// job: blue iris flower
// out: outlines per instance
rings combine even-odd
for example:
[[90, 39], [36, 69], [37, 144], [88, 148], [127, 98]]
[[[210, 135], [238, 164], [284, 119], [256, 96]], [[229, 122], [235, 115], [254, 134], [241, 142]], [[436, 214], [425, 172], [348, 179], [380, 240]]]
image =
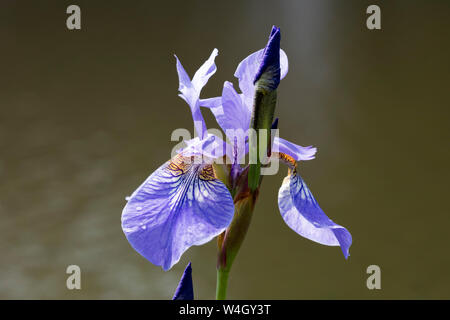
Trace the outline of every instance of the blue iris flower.
[[[177, 263], [184, 252], [193, 245], [202, 245], [225, 231], [232, 221], [235, 209], [233, 191], [240, 182], [246, 168], [239, 164], [248, 152], [248, 131], [252, 116], [256, 84], [266, 90], [275, 90], [288, 71], [288, 61], [286, 53], [280, 47], [280, 30], [274, 26], [266, 47], [250, 55], [240, 62], [235, 73], [241, 93], [236, 92], [231, 82], [225, 82], [221, 96], [207, 99], [200, 99], [201, 90], [216, 71], [215, 58], [218, 54], [218, 50], [214, 49], [209, 57], [191, 79], [184, 69], [179, 59], [176, 56], [176, 67], [178, 72], [180, 97], [184, 99], [191, 110], [197, 137], [186, 142], [187, 146], [179, 151], [177, 155], [154, 171], [134, 193], [130, 196], [122, 214], [122, 228], [128, 240], [134, 249], [151, 262], [167, 270]], [[352, 238], [348, 231], [328, 218], [322, 210], [299, 174], [298, 162], [314, 159], [316, 151], [315, 147], [303, 147], [275, 136], [272, 143], [273, 158], [279, 159], [289, 167], [289, 174], [284, 180], [278, 194], [278, 203], [282, 218], [290, 228], [303, 237], [322, 244], [332, 246], [340, 246], [347, 259]], [[225, 131], [226, 141], [208, 132], [201, 111], [201, 107], [210, 109], [221, 128]], [[231, 163], [231, 169], [227, 172], [226, 179], [221, 179], [213, 161], [225, 158]]]

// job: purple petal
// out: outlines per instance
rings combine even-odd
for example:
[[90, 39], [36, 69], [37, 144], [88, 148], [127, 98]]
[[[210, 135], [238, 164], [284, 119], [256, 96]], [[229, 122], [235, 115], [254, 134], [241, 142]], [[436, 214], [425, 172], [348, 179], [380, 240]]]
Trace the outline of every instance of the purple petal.
[[248, 129], [250, 125], [251, 114], [251, 110], [243, 103], [242, 96], [237, 93], [230, 82], [225, 82], [221, 97], [212, 98], [200, 101], [200, 106], [209, 107], [215, 117], [217, 122], [226, 134], [230, 144], [227, 144], [227, 154], [233, 163], [237, 163], [245, 156], [247, 147], [246, 140], [248, 133]]
[[209, 58], [197, 71], [192, 81], [190, 79], [177, 56], [175, 54], [176, 64], [179, 80], [179, 89], [180, 93], [179, 96], [184, 99], [191, 109], [192, 114], [196, 131], [199, 137], [203, 138], [206, 131], [206, 127], [205, 122], [200, 110], [199, 101], [200, 94], [203, 87], [211, 76], [215, 73], [216, 69], [214, 62], [214, 60], [218, 53], [217, 49], [214, 49]]
[[278, 152], [285, 153], [293, 158], [297, 161], [304, 160], [310, 160], [315, 158], [315, 154], [317, 150], [316, 148], [311, 146], [305, 147], [300, 146], [278, 137], [274, 137], [272, 152]]
[[191, 263], [189, 262], [181, 278], [172, 300], [194, 300], [193, 284], [192, 279], [192, 270]]
[[251, 115], [251, 110], [246, 107], [242, 100], [242, 96], [237, 93], [230, 82], [225, 82], [221, 98], [219, 97], [211, 98], [200, 101], [200, 105], [206, 107], [210, 108], [216, 119], [216, 120], [225, 133], [230, 143], [226, 144], [227, 148], [227, 154], [232, 162], [233, 163], [238, 163], [246, 154], [248, 147], [247, 139]]
[[220, 180], [216, 179], [211, 165], [199, 164], [193, 164], [192, 159], [178, 155], [159, 168], [133, 193], [123, 211], [122, 216], [122, 228], [128, 240], [134, 249], [151, 262], [167, 270], [177, 263], [184, 252], [191, 246], [204, 244], [223, 232], [232, 220], [234, 209], [233, 200], [227, 188]]
[[[253, 53], [240, 62], [234, 74], [239, 80], [239, 87], [243, 94], [238, 95], [241, 99], [244, 108], [239, 108], [240, 112], [244, 112], [246, 108], [245, 118], [243, 122], [247, 122], [247, 116], [251, 119], [251, 114], [253, 107], [253, 97], [255, 89], [253, 81], [263, 58], [265, 48]], [[223, 109], [222, 102], [222, 97], [213, 97], [215, 98], [203, 99], [200, 100], [200, 106], [210, 108], [219, 124], [222, 128], [230, 126], [225, 122], [228, 122], [226, 111]], [[283, 79], [286, 75], [288, 71], [288, 59], [286, 53], [280, 48], [280, 67], [281, 71], [280, 78]], [[224, 85], [224, 91], [229, 89], [231, 87], [234, 92], [229, 94], [225, 99], [230, 99], [230, 96], [234, 96], [235, 91], [231, 84], [226, 82]], [[238, 104], [236, 97], [232, 98], [233, 104]], [[238, 126], [242, 127], [241, 122]], [[247, 130], [248, 126], [244, 129]]]
[[345, 258], [347, 259], [352, 241], [351, 235], [348, 230], [329, 219], [322, 210], [301, 177], [294, 172], [286, 177], [279, 191], [278, 200], [279, 209], [284, 220], [289, 227], [300, 235], [306, 238], [324, 245], [335, 246], [340, 246]]
[[201, 90], [206, 84], [211, 76], [216, 72], [217, 68], [215, 64], [215, 58], [216, 58], [218, 54], [218, 50], [214, 49], [211, 54], [207, 61], [205, 61], [203, 65], [198, 69], [193, 78], [192, 81], [193, 86], [194, 86], [199, 93]]
[[200, 106], [210, 108], [222, 107], [222, 97], [220, 96], [218, 97], [216, 97], [204, 99], [200, 99]]
[[[260, 65], [262, 61], [264, 53], [264, 48], [258, 51], [251, 54], [240, 62], [235, 72], [235, 77], [239, 79], [239, 87], [244, 95], [245, 104], [250, 106], [250, 109], [252, 109], [253, 102], [253, 98], [255, 87], [253, 81]], [[280, 71], [281, 69], [280, 79], [283, 79], [286, 75], [288, 71], [288, 59], [286, 53], [280, 48]]]
[[222, 117], [216, 118], [221, 126], [225, 131], [228, 129], [237, 129], [248, 130], [250, 123], [251, 114], [251, 110], [244, 105], [242, 100], [240, 96], [233, 87], [233, 83], [226, 81], [223, 88], [222, 95], [222, 103], [223, 113]]
[[247, 131], [249, 127], [251, 115], [251, 109], [249, 109], [244, 105], [241, 97], [233, 87], [231, 82], [225, 81], [221, 97], [212, 98], [199, 101], [201, 106], [210, 108], [216, 119], [216, 120], [225, 133], [229, 130], [241, 129]]
[[202, 139], [197, 137], [193, 139], [186, 141], [187, 146], [177, 151], [177, 153], [182, 153], [185, 157], [194, 156], [202, 156], [206, 157], [210, 159], [215, 159], [223, 156], [226, 152], [227, 145], [223, 140], [216, 136], [212, 134], [207, 133], [207, 136]]

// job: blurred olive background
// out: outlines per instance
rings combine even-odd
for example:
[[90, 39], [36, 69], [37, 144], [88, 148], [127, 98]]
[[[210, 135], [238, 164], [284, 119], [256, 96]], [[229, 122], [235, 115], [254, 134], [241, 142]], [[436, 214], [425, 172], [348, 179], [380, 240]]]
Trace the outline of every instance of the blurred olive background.
[[[130, 247], [121, 230], [120, 218], [125, 199], [149, 174], [169, 158], [174, 144], [169, 138], [175, 128], [193, 129], [189, 108], [177, 95], [178, 82], [173, 54], [177, 54], [191, 77], [216, 46], [218, 71], [202, 92], [202, 97], [218, 96], [226, 79], [238, 84], [233, 75], [237, 64], [249, 54], [265, 46], [272, 24], [282, 28], [282, 46], [289, 56], [289, 73], [280, 85], [277, 111], [281, 136], [302, 145], [318, 146], [317, 159], [301, 164], [302, 175], [326, 213], [353, 233], [351, 256], [346, 262], [339, 248], [322, 246], [299, 236], [287, 227], [278, 212], [277, 193], [287, 169], [265, 179], [252, 224], [232, 271], [229, 287], [229, 299], [363, 299], [450, 298], [450, 222], [448, 198], [449, 160], [450, 1], [182, 1], [176, 2], [158, 1], [2, 1], [0, 8], [0, 299], [170, 299], [187, 262], [192, 261], [196, 298], [211, 299], [215, 294], [216, 241], [189, 249], [169, 273], [145, 260]], [[66, 27], [66, 7], [72, 3], [81, 6], [82, 30], [69, 32]], [[366, 7], [372, 3], [381, 6], [382, 31], [371, 31], [366, 28]], [[78, 264], [82, 271], [82, 290], [66, 289], [66, 266]], [[366, 268], [373, 264], [381, 266], [382, 290], [368, 290]], [[203, 110], [210, 129], [219, 127], [207, 109]]]

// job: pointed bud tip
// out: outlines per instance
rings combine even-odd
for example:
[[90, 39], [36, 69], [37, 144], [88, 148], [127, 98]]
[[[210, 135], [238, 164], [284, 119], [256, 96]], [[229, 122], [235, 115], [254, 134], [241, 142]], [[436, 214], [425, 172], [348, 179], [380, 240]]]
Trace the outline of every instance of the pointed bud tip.
[[271, 129], [278, 129], [278, 118], [279, 120], [278, 116], [274, 121], [272, 125]]
[[193, 286], [192, 277], [192, 271], [191, 262], [189, 262], [185, 269], [178, 286], [172, 299], [173, 300], [194, 300]]
[[262, 60], [254, 79], [254, 83], [255, 83], [262, 78], [266, 84], [264, 85], [270, 90], [274, 90], [277, 88], [280, 81], [280, 45], [281, 35], [280, 30], [277, 26], [273, 26], [270, 34], [268, 42], [264, 50]]
[[272, 25], [272, 29], [271, 32], [270, 37], [273, 37], [275, 33], [279, 33], [278, 34], [280, 33], [280, 28], [279, 28], [274, 25], [273, 27]]

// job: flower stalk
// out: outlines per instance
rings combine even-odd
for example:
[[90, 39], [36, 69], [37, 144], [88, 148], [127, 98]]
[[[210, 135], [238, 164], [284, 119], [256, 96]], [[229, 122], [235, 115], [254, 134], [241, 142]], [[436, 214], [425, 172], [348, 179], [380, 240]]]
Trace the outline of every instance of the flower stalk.
[[[226, 295], [228, 282], [228, 278], [231, 267], [244, 240], [251, 221], [259, 189], [251, 192], [248, 188], [247, 183], [241, 183], [242, 189], [237, 194], [234, 199], [235, 209], [235, 213], [232, 221], [229, 227], [218, 238], [218, 245], [219, 249], [217, 265], [217, 276], [216, 299], [221, 300], [226, 299]], [[247, 169], [240, 178], [244, 177], [247, 181]]]
[[270, 155], [271, 143], [272, 139], [270, 138], [277, 98], [277, 88], [280, 81], [280, 32], [278, 28], [274, 27], [269, 38], [269, 42], [264, 50], [263, 56], [254, 80], [254, 95], [253, 110], [249, 129], [253, 129], [256, 135], [249, 135], [249, 144], [250, 160], [256, 160], [256, 164], [251, 162], [238, 178], [236, 185], [238, 190], [234, 195], [234, 202], [235, 210], [233, 220], [223, 235], [218, 237], [219, 253], [217, 267], [217, 280], [216, 299], [221, 300], [226, 298], [228, 278], [231, 267], [244, 239], [250, 224], [262, 179], [261, 173], [262, 157]]

